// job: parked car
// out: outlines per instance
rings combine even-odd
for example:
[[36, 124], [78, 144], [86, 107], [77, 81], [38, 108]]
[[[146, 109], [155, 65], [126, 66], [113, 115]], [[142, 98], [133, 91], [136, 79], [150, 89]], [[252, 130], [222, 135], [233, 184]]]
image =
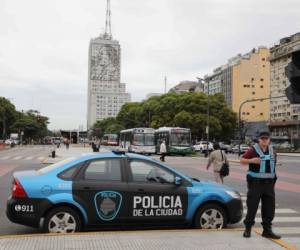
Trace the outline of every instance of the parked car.
[[[193, 146], [194, 150], [197, 151], [202, 152], [200, 153], [205, 153], [207, 150], [207, 141], [200, 141], [198, 142], [194, 145]], [[213, 145], [210, 141], [208, 145], [209, 152], [210, 151], [214, 150], [213, 149]]]
[[220, 149], [224, 151], [226, 153], [232, 153], [232, 149], [231, 145], [222, 143], [221, 141], [219, 144], [220, 145]]
[[58, 233], [71, 233], [90, 227], [102, 227], [107, 226], [119, 228], [123, 225], [147, 226], [176, 225], [180, 227], [185, 226], [193, 226], [199, 228], [214, 229], [221, 229], [227, 225], [239, 222], [243, 215], [243, 207], [240, 193], [231, 187], [208, 181], [199, 180], [189, 177], [166, 165], [154, 159], [142, 155], [122, 152], [112, 152], [108, 153], [93, 153], [71, 158], [40, 169], [17, 172], [13, 173], [13, 184], [12, 193], [7, 202], [7, 216], [12, 222], [33, 227], [41, 226], [45, 232]]
[[240, 147], [240, 152], [239, 149], [239, 145], [235, 145], [232, 149], [233, 154], [234, 153], [238, 153], [241, 152], [239, 153], [244, 154], [249, 148], [250, 147], [246, 144], [241, 144]]
[[6, 145], [11, 145], [13, 142], [14, 141], [10, 139], [6, 139], [5, 142]]

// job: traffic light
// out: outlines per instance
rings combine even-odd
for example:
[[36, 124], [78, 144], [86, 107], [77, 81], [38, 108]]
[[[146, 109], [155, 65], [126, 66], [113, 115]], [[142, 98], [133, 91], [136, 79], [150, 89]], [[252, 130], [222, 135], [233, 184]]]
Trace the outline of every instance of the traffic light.
[[291, 103], [292, 104], [300, 104], [300, 45], [297, 50], [293, 52], [292, 51], [292, 56], [291, 61], [285, 68], [285, 73], [290, 82], [289, 88], [288, 86], [285, 91], [287, 97]]

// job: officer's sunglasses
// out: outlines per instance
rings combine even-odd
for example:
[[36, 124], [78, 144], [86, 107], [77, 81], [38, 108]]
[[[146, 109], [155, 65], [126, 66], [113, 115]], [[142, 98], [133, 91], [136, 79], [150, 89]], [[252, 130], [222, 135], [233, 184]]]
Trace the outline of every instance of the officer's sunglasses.
[[268, 140], [270, 138], [268, 137], [260, 137], [261, 140]]

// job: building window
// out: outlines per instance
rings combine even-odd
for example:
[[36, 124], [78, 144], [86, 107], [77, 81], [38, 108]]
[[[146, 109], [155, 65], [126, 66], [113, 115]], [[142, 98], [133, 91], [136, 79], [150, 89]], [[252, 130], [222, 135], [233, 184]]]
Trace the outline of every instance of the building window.
[[262, 58], [262, 61], [265, 61], [265, 58]]
[[263, 88], [263, 85], [260, 85], [260, 88]]
[[254, 80], [254, 78], [251, 78], [252, 83]]
[[255, 95], [255, 92], [252, 92], [252, 95]]
[[261, 116], [263, 116], [263, 113], [260, 113]]
[[255, 107], [255, 105], [252, 105], [253, 110]]
[[263, 77], [262, 79], [261, 77], [260, 81], [264, 81]]
[[248, 113], [247, 111], [247, 115], [250, 115], [249, 111]]

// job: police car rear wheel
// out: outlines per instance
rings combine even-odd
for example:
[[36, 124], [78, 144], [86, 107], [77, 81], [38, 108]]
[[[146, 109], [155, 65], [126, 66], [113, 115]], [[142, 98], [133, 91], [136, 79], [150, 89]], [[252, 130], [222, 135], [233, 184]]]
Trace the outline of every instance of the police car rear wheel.
[[50, 211], [45, 218], [44, 227], [44, 231], [50, 233], [73, 233], [81, 230], [81, 220], [77, 212], [72, 209], [68, 207], [59, 207]]
[[209, 229], [221, 229], [225, 227], [226, 227], [227, 219], [226, 214], [223, 208], [220, 206], [216, 204], [207, 204], [200, 208], [196, 214], [194, 223], [196, 228]]

